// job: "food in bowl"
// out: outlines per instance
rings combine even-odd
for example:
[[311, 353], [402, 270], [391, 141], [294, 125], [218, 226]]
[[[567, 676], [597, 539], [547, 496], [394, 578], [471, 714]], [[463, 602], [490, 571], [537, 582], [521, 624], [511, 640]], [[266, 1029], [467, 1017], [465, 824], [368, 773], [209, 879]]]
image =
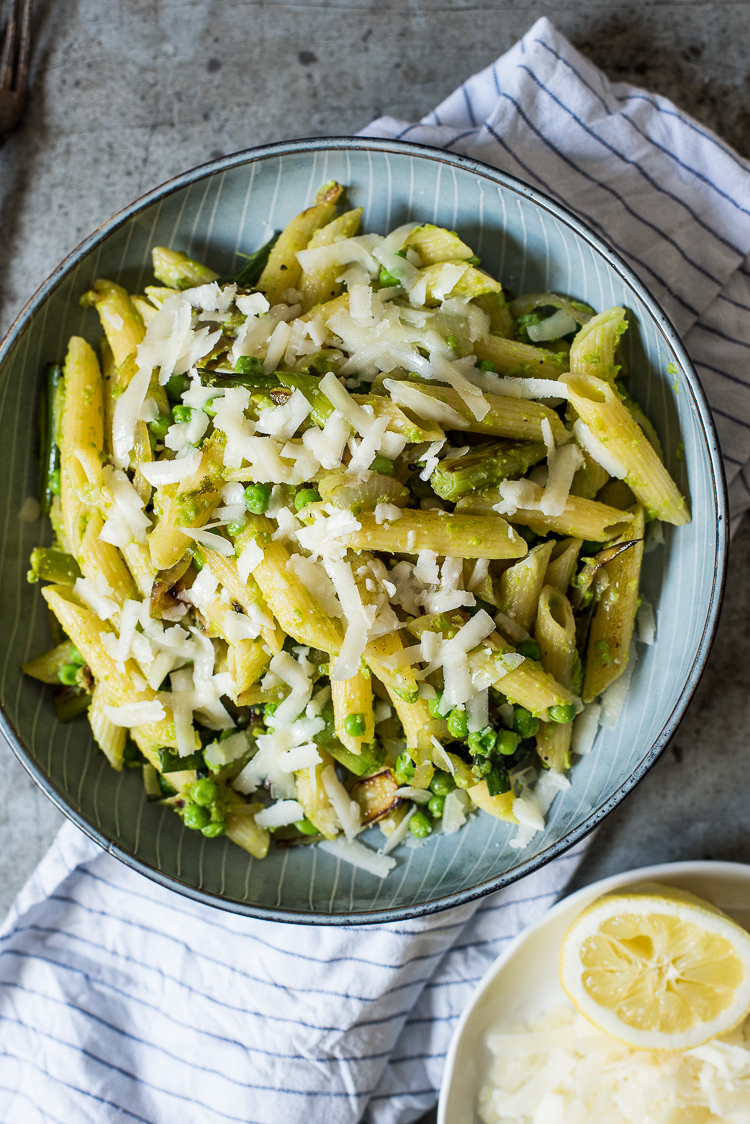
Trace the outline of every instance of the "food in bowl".
[[557, 1006], [510, 1033], [488, 1035], [487, 1044], [494, 1058], [489, 1078], [479, 1094], [479, 1113], [485, 1124], [530, 1124], [534, 1121], [610, 1121], [614, 1124], [648, 1121], [741, 1121], [750, 1114], [750, 1027], [746, 1021], [750, 1005], [750, 934], [715, 906], [684, 890], [652, 883], [623, 888], [598, 898], [577, 917], [564, 936], [560, 952], [560, 981], [575, 1007]]
[[[82, 302], [97, 309], [105, 335], [101, 363], [85, 340], [72, 337], [63, 369], [49, 368], [41, 500], [55, 527], [55, 548], [34, 550], [30, 578], [50, 581], [42, 592], [67, 638], [23, 667], [27, 674], [61, 684], [57, 705], [62, 718], [87, 710], [95, 740], [115, 768], [141, 767], [148, 796], [174, 807], [187, 825], [209, 837], [225, 835], [260, 858], [271, 839], [288, 844], [312, 841], [380, 875], [394, 864], [388, 853], [401, 839], [457, 830], [476, 808], [520, 826], [519, 847], [544, 825], [543, 811], [566, 782], [572, 752], [589, 749], [602, 703], [615, 714], [629, 667], [645, 524], [688, 522], [688, 507], [659, 456], [658, 439], [639, 407], [623, 390], [617, 343], [626, 326], [625, 309], [594, 310], [558, 293], [531, 294], [512, 300], [455, 232], [411, 222], [385, 236], [358, 233], [361, 208], [336, 214], [344, 189], [334, 183], [322, 187], [315, 202], [231, 276], [220, 277], [185, 254], [157, 246], [152, 253], [157, 284], [134, 296], [109, 281], [97, 281]], [[363, 828], [376, 822], [387, 839], [380, 856], [356, 840]], [[641, 632], [649, 639], [648, 606], [642, 606]]]

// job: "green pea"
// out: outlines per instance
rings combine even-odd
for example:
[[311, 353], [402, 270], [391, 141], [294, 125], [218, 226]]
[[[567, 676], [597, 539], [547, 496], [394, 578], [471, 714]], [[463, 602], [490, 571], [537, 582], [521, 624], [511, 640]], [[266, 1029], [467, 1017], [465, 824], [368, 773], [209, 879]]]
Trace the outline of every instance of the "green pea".
[[450, 735], [455, 738], [465, 738], [468, 733], [468, 720], [465, 710], [458, 708], [454, 708], [449, 715], [447, 719], [447, 725]]
[[272, 488], [271, 484], [252, 484], [245, 488], [244, 495], [244, 502], [247, 509], [254, 514], [264, 514], [269, 506]]
[[395, 469], [393, 461], [383, 456], [377, 455], [370, 465], [370, 470], [378, 473], [382, 475], [395, 476]]
[[202, 558], [197, 550], [193, 548], [191, 551], [193, 565], [198, 573], [204, 568], [204, 562]]
[[430, 789], [436, 796], [444, 797], [456, 787], [454, 780], [450, 773], [442, 770], [436, 770], [430, 783]]
[[85, 658], [75, 646], [70, 653], [69, 662], [78, 666], [83, 666], [87, 663]]
[[468, 744], [470, 753], [481, 756], [486, 756], [490, 754], [495, 747], [497, 736], [494, 730], [488, 725], [483, 731], [470, 733], [468, 737]]
[[295, 496], [294, 501], [295, 510], [299, 512], [305, 507], [311, 503], [320, 501], [321, 497], [319, 491], [315, 488], [303, 488], [298, 491]]
[[167, 415], [159, 414], [156, 419], [149, 423], [149, 428], [152, 434], [158, 438], [163, 438], [166, 434], [171, 424], [171, 420]]
[[531, 639], [520, 642], [517, 648], [517, 652], [521, 655], [532, 660], [539, 661], [541, 653], [540, 648], [537, 642]]
[[70, 663], [65, 665], [58, 670], [58, 680], [63, 684], [69, 686], [76, 686], [79, 667], [74, 664]]
[[381, 267], [379, 278], [379, 283], [381, 287], [396, 287], [402, 283], [384, 267]]
[[402, 786], [408, 785], [415, 773], [415, 766], [408, 753], [402, 753], [396, 760], [394, 772], [395, 778], [398, 784]]
[[410, 820], [409, 825], [410, 830], [417, 838], [426, 838], [432, 831], [432, 822], [428, 813], [420, 809], [414, 813]]
[[218, 790], [215, 782], [209, 778], [201, 778], [192, 784], [189, 791], [190, 797], [195, 804], [206, 807], [212, 804], [216, 799]]
[[488, 792], [490, 796], [498, 796], [510, 791], [511, 785], [509, 775], [507, 770], [501, 766], [495, 766], [486, 777]]
[[244, 518], [240, 521], [234, 521], [227, 524], [226, 529], [231, 539], [232, 538], [236, 538], [246, 528], [246, 521]]
[[561, 724], [565, 724], [570, 722], [575, 718], [576, 712], [576, 707], [572, 704], [556, 704], [548, 708], [548, 714], [551, 721]]
[[263, 374], [263, 362], [259, 358], [252, 356], [240, 356], [235, 363], [235, 371], [240, 374], [245, 375], [259, 375]]
[[522, 738], [529, 738], [535, 736], [539, 727], [539, 720], [535, 717], [525, 708], [517, 705], [514, 709], [512, 726], [514, 731]]
[[366, 726], [366, 720], [364, 715], [360, 713], [350, 713], [344, 720], [343, 726], [346, 733], [354, 738], [365, 734]]
[[478, 365], [478, 369], [492, 373], [497, 373], [497, 366], [493, 361], [485, 359], [480, 361]]
[[48, 486], [51, 493], [55, 495], [59, 495], [61, 490], [61, 485], [60, 470], [55, 468], [48, 476]]
[[214, 821], [210, 822], [200, 829], [205, 837], [212, 838], [222, 836], [226, 831], [226, 824], [222, 821]]
[[436, 718], [441, 717], [440, 712], [440, 708], [442, 701], [442, 691], [437, 691], [436, 695], [433, 699], [428, 699], [428, 709], [431, 717]]
[[511, 756], [516, 750], [521, 739], [519, 734], [508, 730], [501, 730], [497, 735], [496, 748], [498, 752], [505, 756]]
[[304, 835], [310, 836], [319, 834], [318, 829], [306, 818], [294, 823], [297, 830]]
[[188, 424], [191, 420], [193, 411], [191, 407], [184, 405], [175, 405], [172, 412], [175, 423], [182, 424]]
[[183, 821], [185, 826], [193, 830], [202, 830], [210, 823], [210, 817], [206, 808], [196, 804], [189, 804], [184, 808], [183, 815]]
[[434, 820], [442, 816], [445, 802], [445, 796], [435, 794], [430, 798], [427, 807]]
[[190, 378], [185, 374], [173, 374], [167, 382], [165, 387], [168, 399], [174, 402], [180, 402], [182, 394], [190, 387]]

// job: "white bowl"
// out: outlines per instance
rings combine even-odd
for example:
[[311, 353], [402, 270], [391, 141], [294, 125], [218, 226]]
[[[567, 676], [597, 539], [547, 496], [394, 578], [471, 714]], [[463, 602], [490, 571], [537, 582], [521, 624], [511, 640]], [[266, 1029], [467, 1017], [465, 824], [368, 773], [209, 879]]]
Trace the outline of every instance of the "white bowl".
[[702, 861], [655, 865], [618, 874], [589, 885], [563, 899], [515, 939], [486, 972], [457, 1026], [447, 1055], [438, 1108], [438, 1124], [482, 1124], [477, 1111], [478, 1095], [487, 1078], [492, 1058], [485, 1041], [489, 1031], [509, 1032], [516, 1025], [559, 1004], [568, 1002], [558, 980], [558, 955], [563, 936], [575, 917], [592, 901], [606, 892], [646, 881], [657, 881], [690, 891], [716, 905], [745, 927], [750, 929], [750, 864]]

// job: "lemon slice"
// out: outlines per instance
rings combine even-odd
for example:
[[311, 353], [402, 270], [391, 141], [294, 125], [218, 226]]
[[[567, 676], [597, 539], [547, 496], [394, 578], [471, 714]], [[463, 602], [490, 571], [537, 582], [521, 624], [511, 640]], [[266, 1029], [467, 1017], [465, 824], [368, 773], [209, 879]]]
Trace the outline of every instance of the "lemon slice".
[[585, 909], [571, 925], [562, 942], [560, 957], [560, 982], [578, 1011], [598, 1028], [633, 1047], [654, 1050], [682, 1050], [695, 1047], [734, 1028], [750, 1010], [750, 934], [715, 907], [690, 893], [659, 884], [645, 884], [602, 896]]

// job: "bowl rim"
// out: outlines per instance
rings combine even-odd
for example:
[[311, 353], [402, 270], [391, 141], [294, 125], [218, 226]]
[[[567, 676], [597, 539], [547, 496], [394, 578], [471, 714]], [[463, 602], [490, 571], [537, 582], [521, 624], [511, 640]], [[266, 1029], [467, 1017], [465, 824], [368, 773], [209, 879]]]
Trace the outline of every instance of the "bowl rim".
[[659, 332], [678, 361], [701, 425], [709, 457], [717, 514], [715, 534], [716, 560], [708, 610], [693, 662], [679, 696], [647, 754], [628, 778], [568, 834], [510, 871], [472, 887], [417, 905], [350, 913], [328, 914], [259, 906], [205, 891], [161, 871], [110, 839], [84, 817], [33, 760], [0, 701], [0, 730], [27, 772], [63, 814], [112, 856], [159, 884], [206, 905], [254, 918], [296, 924], [353, 926], [406, 920], [439, 912], [476, 900], [523, 878], [574, 846], [601, 823], [645, 777], [666, 747], [693, 696], [708, 659], [715, 634], [725, 586], [728, 548], [727, 483], [717, 435], [707, 400], [695, 368], [667, 314], [617, 251], [571, 212], [550, 197], [513, 176], [474, 158], [403, 140], [345, 136], [290, 140], [252, 147], [194, 167], [158, 185], [120, 210], [79, 243], [47, 278], [18, 314], [0, 345], [0, 377], [26, 326], [68, 273], [111, 234], [149, 206], [190, 185], [233, 168], [271, 158], [319, 151], [357, 150], [406, 155], [462, 169], [522, 196], [566, 225], [603, 257], [634, 291], [650, 313]]
[[446, 1118], [448, 1099], [453, 1081], [456, 1059], [463, 1035], [483, 997], [500, 971], [512, 958], [525, 941], [574, 907], [582, 908], [590, 901], [612, 891], [624, 889], [633, 884], [656, 882], [668, 885], [671, 878], [676, 876], [682, 880], [704, 876], [728, 880], [742, 880], [750, 885], [750, 864], [729, 860], [683, 860], [656, 864], [620, 871], [588, 883], [568, 893], [563, 889], [560, 898], [534, 921], [521, 929], [485, 970], [462, 1010], [448, 1046], [439, 1092], [437, 1110], [437, 1124], [449, 1124]]

